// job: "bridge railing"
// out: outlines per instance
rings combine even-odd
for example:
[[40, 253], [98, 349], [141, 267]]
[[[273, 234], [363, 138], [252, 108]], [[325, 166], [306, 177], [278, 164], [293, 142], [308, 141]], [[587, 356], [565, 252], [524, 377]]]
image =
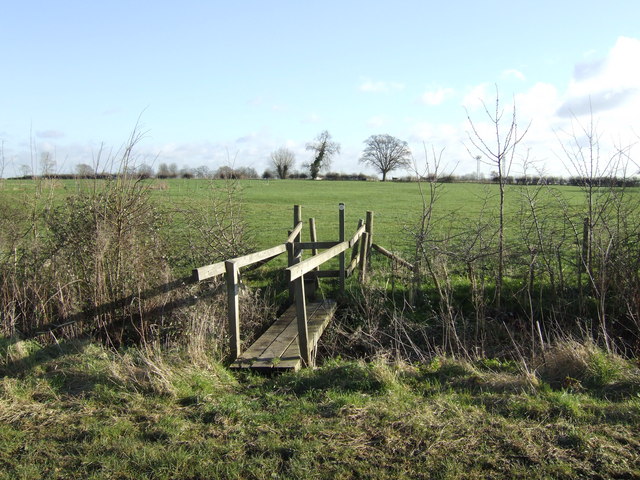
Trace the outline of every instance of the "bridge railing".
[[[311, 365], [311, 347], [308, 340], [308, 333], [305, 296], [305, 275], [316, 282], [318, 278], [339, 278], [341, 291], [344, 291], [344, 281], [360, 266], [361, 278], [365, 278], [366, 262], [371, 246], [372, 212], [367, 212], [367, 221], [360, 220], [355, 234], [347, 241], [344, 237], [345, 228], [344, 221], [345, 208], [343, 203], [339, 205], [339, 241], [317, 241], [315, 219], [309, 219], [309, 242], [302, 242], [301, 236], [303, 225], [301, 218], [301, 209], [299, 205], [294, 206], [293, 229], [289, 231], [286, 242], [271, 248], [197, 268], [192, 271], [193, 281], [198, 282], [220, 276], [224, 274], [227, 293], [227, 312], [231, 355], [234, 359], [241, 355], [240, 318], [239, 298], [240, 288], [240, 269], [246, 267], [257, 268], [284, 253], [288, 252], [288, 281], [291, 300], [295, 301], [298, 323], [300, 351], [305, 364]], [[335, 257], [339, 257], [339, 270], [319, 270], [319, 267]], [[346, 266], [345, 253], [349, 248], [353, 248], [349, 264]], [[302, 259], [303, 250], [310, 250], [313, 255], [307, 259]]]

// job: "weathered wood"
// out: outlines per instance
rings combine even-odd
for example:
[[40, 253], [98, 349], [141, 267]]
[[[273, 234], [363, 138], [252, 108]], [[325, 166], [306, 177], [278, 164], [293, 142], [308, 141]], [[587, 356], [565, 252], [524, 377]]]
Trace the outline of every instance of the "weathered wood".
[[366, 222], [365, 220], [366, 227], [366, 231], [368, 235], [367, 256], [368, 255], [367, 261], [370, 261], [371, 248], [373, 241], [373, 229], [374, 215], [372, 211], [366, 211]]
[[232, 262], [239, 268], [243, 267], [277, 256], [286, 251], [286, 244], [282, 244], [277, 246], [261, 251], [238, 257], [228, 260]]
[[197, 282], [202, 281], [206, 279], [215, 277], [221, 275], [225, 273], [225, 262], [223, 261], [193, 269], [192, 272], [193, 279]]
[[[339, 254], [339, 269], [340, 273], [339, 278], [339, 291], [344, 294], [346, 273], [345, 262], [345, 255], [344, 251]], [[344, 243], [345, 239], [345, 204], [340, 202], [339, 207], [339, 241]]]
[[359, 226], [359, 227], [353, 236], [349, 241], [350, 247], [353, 247], [359, 240], [363, 234], [366, 230], [366, 225], [361, 225], [363, 226]]
[[323, 270], [319, 271], [313, 270], [305, 274], [305, 278], [309, 277], [326, 278], [338, 278], [340, 273], [339, 270]]
[[325, 249], [330, 248], [336, 245], [341, 242], [335, 241], [328, 241], [324, 242], [312, 241], [310, 242], [299, 242], [295, 243], [295, 247], [305, 250], [311, 250], [313, 255], [317, 255], [317, 249]]
[[228, 322], [230, 341], [230, 350], [233, 360], [241, 355], [240, 337], [239, 310], [239, 295], [238, 272], [238, 268], [237, 264], [231, 261], [225, 262], [226, 274], [227, 297], [228, 313]]
[[306, 300], [305, 296], [304, 277], [302, 276], [294, 280], [295, 288], [295, 294], [296, 316], [298, 331], [298, 341], [300, 353], [304, 366], [312, 366], [311, 359], [311, 349], [309, 343], [307, 320]]
[[[307, 305], [308, 315], [308, 326], [309, 342], [312, 351], [315, 352], [318, 341], [332, 317], [335, 310], [335, 302], [328, 300], [326, 301]], [[298, 342], [292, 342], [287, 349], [281, 356], [281, 360], [278, 364], [278, 368], [283, 369], [296, 369], [296, 362], [301, 365], [300, 358], [300, 354]], [[311, 362], [315, 363], [313, 352], [311, 356]]]
[[376, 244], [372, 244], [372, 248], [387, 257], [395, 261], [400, 265], [412, 271], [414, 270], [414, 265], [406, 261], [400, 257], [395, 254]]
[[[282, 244], [272, 248], [227, 260], [228, 261], [233, 261], [236, 265], [239, 268], [251, 265], [255, 263], [261, 262], [265, 263], [286, 251], [286, 244]], [[225, 273], [226, 269], [225, 265], [226, 261], [223, 261], [212, 264], [194, 269], [193, 268], [192, 275], [195, 281], [202, 281], [206, 279], [221, 275]]]
[[293, 322], [295, 313], [292, 309], [289, 309], [280, 317], [244, 352], [237, 358], [233, 365], [237, 367], [249, 367], [261, 357], [269, 356], [264, 352], [271, 346], [275, 339], [282, 335], [286, 328], [293, 323], [294, 325], [294, 334], [297, 335], [297, 328]]
[[364, 283], [366, 279], [367, 266], [369, 251], [369, 236], [368, 232], [364, 232], [360, 245], [361, 250], [360, 251], [360, 282]]
[[346, 271], [346, 276], [347, 278], [351, 276], [353, 272], [357, 267], [359, 263], [359, 258], [355, 257], [357, 258], [352, 259], [349, 265], [347, 266]]
[[295, 226], [293, 230], [291, 230], [288, 237], [287, 242], [293, 242], [298, 241], [295, 239], [299, 239], [303, 225], [302, 222], [298, 222]]
[[352, 238], [350, 242], [352, 248], [351, 263], [359, 257], [359, 243], [361, 235], [357, 235], [361, 228], [364, 230], [364, 221], [361, 219], [359, 219], [357, 228], [356, 233]]
[[[311, 255], [317, 255], [318, 251], [316, 250], [319, 248], [324, 248], [326, 247], [321, 247], [314, 245], [317, 241], [317, 232], [316, 227], [315, 218], [309, 218], [309, 233], [311, 246], [307, 247], [300, 246], [300, 248], [311, 248]], [[330, 248], [329, 246], [325, 248]]]
[[[291, 305], [285, 312], [259, 339], [229, 367], [234, 368], [250, 368], [255, 370], [274, 371], [297, 370], [303, 365], [299, 350], [297, 320], [295, 312], [295, 305]], [[336, 304], [332, 299], [307, 304], [309, 345], [314, 352], [319, 338], [330, 321], [336, 308]]]
[[290, 282], [296, 279], [310, 271], [316, 267], [319, 266], [343, 252], [349, 248], [349, 242], [344, 241], [325, 251], [319, 254], [309, 258], [295, 265], [293, 265], [287, 268], [288, 281]]
[[[251, 367], [258, 369], [272, 368], [282, 361], [292, 360], [301, 363], [297, 342], [298, 330], [295, 313], [295, 309], [287, 309], [283, 315], [286, 323], [282, 332], [274, 336], [269, 335], [265, 341], [270, 341], [269, 345], [264, 350], [253, 362]], [[296, 347], [296, 355], [289, 356], [285, 354], [292, 344]]]

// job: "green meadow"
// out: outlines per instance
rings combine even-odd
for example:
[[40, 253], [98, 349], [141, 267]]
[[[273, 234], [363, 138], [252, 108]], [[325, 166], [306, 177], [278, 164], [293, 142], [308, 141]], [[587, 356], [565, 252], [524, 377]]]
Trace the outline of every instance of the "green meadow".
[[[381, 245], [411, 251], [412, 239], [410, 232], [418, 226], [423, 212], [423, 205], [430, 200], [430, 185], [426, 182], [378, 182], [287, 180], [243, 180], [237, 181], [185, 179], [144, 180], [152, 199], [170, 214], [174, 214], [175, 222], [168, 221], [167, 229], [180, 229], [180, 213], [193, 208], [205, 209], [210, 206], [212, 191], [217, 196], [224, 196], [229, 189], [233, 190], [235, 198], [242, 204], [242, 215], [248, 226], [258, 248], [267, 248], [283, 241], [293, 223], [293, 205], [301, 205], [306, 233], [306, 220], [311, 217], [316, 219], [319, 241], [337, 240], [338, 231], [338, 204], [345, 203], [346, 234], [355, 231], [359, 219], [364, 219], [367, 211], [372, 211], [374, 215], [376, 241]], [[470, 225], [482, 213], [488, 220], [497, 218], [498, 186], [494, 184], [452, 183], [439, 185], [433, 213], [437, 221], [436, 229], [442, 232], [453, 227], [459, 229]], [[531, 196], [536, 192], [538, 203], [547, 202], [549, 210], [548, 215], [558, 218], [563, 214], [560, 200], [578, 208], [584, 198], [584, 193], [579, 187], [561, 186], [538, 187], [509, 185], [506, 191], [506, 210], [509, 217], [507, 228], [515, 232], [516, 216], [520, 213], [528, 191]], [[33, 202], [36, 189], [40, 189], [40, 199], [52, 199], [57, 205], [66, 197], [81, 191], [100, 189], [103, 181], [79, 180], [58, 180], [38, 186], [36, 181], [8, 180], [0, 191], [0, 198], [23, 205]]]
[[[433, 203], [428, 183], [249, 180], [236, 182], [172, 179], [123, 184], [87, 181], [3, 181], [0, 187], [0, 290], [3, 333], [0, 337], [0, 479], [301, 479], [634, 478], [640, 478], [640, 371], [637, 360], [639, 271], [637, 189], [593, 189], [589, 205], [586, 188], [507, 185], [505, 201], [505, 273], [502, 304], [497, 305], [495, 293], [499, 193], [497, 185], [442, 184]], [[267, 248], [283, 242], [292, 225], [294, 204], [301, 205], [303, 217], [317, 220], [319, 240], [337, 240], [339, 202], [346, 204], [346, 236], [369, 211], [374, 212], [374, 241], [421, 265], [419, 280], [390, 270], [387, 259], [375, 260], [367, 284], [349, 281], [337, 315], [320, 341], [317, 368], [270, 376], [228, 370], [224, 289], [214, 282], [184, 286], [145, 300], [135, 295], [186, 274], [199, 263], [223, 260], [206, 237], [228, 239], [239, 222], [245, 249]], [[251, 288], [242, 297], [242, 334], [247, 342], [271, 320], [278, 308], [268, 287], [280, 262], [266, 265], [264, 276], [246, 277]], [[47, 328], [77, 314], [86, 315], [79, 327]], [[119, 306], [96, 312], [91, 307], [115, 302]], [[584, 235], [584, 216], [594, 220]]]

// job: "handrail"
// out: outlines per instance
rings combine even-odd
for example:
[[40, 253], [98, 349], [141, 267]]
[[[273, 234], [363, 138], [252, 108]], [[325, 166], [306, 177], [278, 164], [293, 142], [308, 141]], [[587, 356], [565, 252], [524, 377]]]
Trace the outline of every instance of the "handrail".
[[265, 250], [235, 258], [230, 260], [229, 261], [234, 263], [238, 268], [245, 267], [258, 262], [280, 255], [286, 251], [286, 244], [282, 244]]
[[297, 237], [300, 233], [302, 229], [303, 225], [302, 222], [298, 222], [297, 224], [291, 232], [288, 237], [287, 242], [288, 243], [294, 242]]
[[264, 250], [238, 257], [225, 261], [219, 262], [194, 269], [192, 273], [193, 278], [198, 282], [203, 280], [224, 274], [226, 271], [225, 262], [232, 262], [239, 268], [243, 267], [269, 259], [273, 258], [285, 252], [286, 250], [286, 244], [283, 244]]
[[337, 244], [333, 247], [319, 254], [309, 258], [295, 265], [291, 266], [286, 269], [288, 277], [288, 281], [291, 282], [302, 276], [316, 267], [324, 263], [350, 248], [350, 241], [345, 241]]
[[[344, 289], [345, 278], [349, 276], [360, 266], [360, 280], [364, 281], [371, 240], [373, 212], [367, 212], [367, 222], [360, 220], [356, 231], [350, 239], [345, 239], [344, 203], [339, 205], [339, 241], [317, 241], [314, 219], [310, 219], [310, 242], [301, 242], [301, 235], [303, 225], [301, 218], [301, 206], [294, 205], [294, 228], [289, 232], [286, 242], [264, 250], [197, 268], [192, 271], [192, 281], [199, 282], [206, 279], [226, 274], [225, 280], [227, 292], [227, 313], [231, 356], [235, 358], [241, 355], [239, 294], [240, 276], [240, 268], [253, 265], [252, 270], [285, 252], [289, 251], [289, 265], [286, 269], [291, 298], [295, 300], [298, 329], [298, 339], [301, 356], [306, 366], [312, 364], [311, 349], [309, 345], [304, 275], [330, 260], [339, 256], [340, 270], [322, 271], [314, 271], [312, 274], [316, 279], [320, 277], [338, 277], [340, 281], [340, 289]], [[345, 265], [344, 251], [353, 248], [349, 265]], [[301, 261], [302, 250], [311, 250], [314, 254], [308, 259]], [[317, 253], [317, 249], [327, 249], [321, 253]]]
[[403, 259], [397, 255], [391, 252], [383, 247], [376, 244], [372, 244], [372, 248], [380, 253], [385, 256], [393, 260], [402, 266], [412, 271], [415, 271], [415, 266], [409, 262]]
[[353, 236], [349, 241], [349, 246], [350, 248], [354, 246], [357, 241], [358, 241], [365, 231], [366, 229], [366, 225], [362, 225], [358, 229]]

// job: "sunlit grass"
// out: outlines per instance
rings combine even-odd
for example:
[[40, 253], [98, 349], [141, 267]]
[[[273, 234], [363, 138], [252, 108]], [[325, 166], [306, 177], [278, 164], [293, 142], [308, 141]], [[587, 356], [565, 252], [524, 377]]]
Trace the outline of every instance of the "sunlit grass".
[[[349, 362], [333, 360], [318, 369], [270, 377], [246, 373], [233, 377], [213, 361], [208, 368], [195, 367], [179, 356], [151, 359], [148, 352], [115, 354], [96, 345], [72, 345], [55, 352], [39, 348], [39, 357], [26, 367], [15, 354], [9, 361], [5, 350], [0, 387], [0, 478], [354, 478], [554, 478], [639, 476], [640, 384], [629, 362], [616, 379], [609, 378], [607, 387], [594, 384], [577, 391], [548, 385], [543, 379], [529, 383], [519, 364], [487, 360], [475, 363], [439, 357], [424, 365]], [[125, 375], [135, 375], [131, 358], [152, 360], [172, 388], [154, 389], [152, 379], [124, 382]], [[606, 398], [607, 389], [623, 381], [632, 386], [614, 398]], [[140, 391], [146, 381], [147, 392]]]

